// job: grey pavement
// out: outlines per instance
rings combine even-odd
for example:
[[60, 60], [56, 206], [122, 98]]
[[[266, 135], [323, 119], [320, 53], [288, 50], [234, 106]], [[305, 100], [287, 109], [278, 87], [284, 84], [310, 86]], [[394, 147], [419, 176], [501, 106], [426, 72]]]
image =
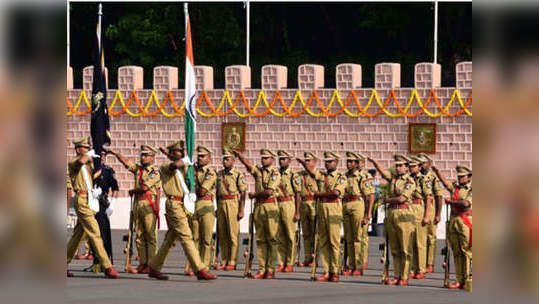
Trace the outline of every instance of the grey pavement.
[[[310, 268], [295, 268], [295, 273], [278, 273], [275, 280], [255, 280], [243, 278], [244, 260], [241, 256], [237, 272], [212, 271], [219, 275], [218, 280], [207, 282], [198, 282], [196, 278], [183, 275], [185, 260], [179, 241], [168, 258], [162, 271], [171, 276], [169, 281], [159, 281], [151, 279], [144, 275], [132, 275], [124, 272], [125, 256], [123, 252], [124, 243], [121, 238], [125, 231], [113, 230], [115, 266], [120, 273], [120, 279], [115, 280], [105, 279], [103, 275], [82, 271], [92, 262], [84, 260], [75, 260], [67, 267], [76, 277], [66, 279], [66, 302], [71, 303], [188, 303], [276, 303], [280, 304], [293, 303], [396, 303], [469, 303], [472, 299], [471, 293], [441, 288], [444, 276], [441, 264], [443, 257], [439, 255], [444, 242], [438, 244], [435, 274], [430, 274], [426, 280], [410, 280], [410, 286], [404, 287], [380, 285], [380, 275], [382, 267], [378, 245], [383, 242], [383, 238], [371, 237], [369, 255], [369, 268], [363, 277], [341, 277], [341, 283], [322, 283], [310, 281]], [[159, 244], [164, 237], [164, 232], [159, 232]], [[252, 269], [256, 270], [256, 261]]]

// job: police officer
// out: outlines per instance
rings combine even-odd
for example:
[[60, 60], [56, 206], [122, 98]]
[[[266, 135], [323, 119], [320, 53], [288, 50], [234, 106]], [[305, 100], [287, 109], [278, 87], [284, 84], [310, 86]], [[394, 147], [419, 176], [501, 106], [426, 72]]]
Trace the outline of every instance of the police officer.
[[275, 271], [275, 260], [277, 256], [278, 245], [277, 234], [278, 227], [279, 209], [276, 198], [278, 194], [281, 177], [279, 171], [273, 164], [277, 155], [272, 151], [268, 149], [260, 149], [261, 162], [262, 166], [256, 167], [238, 151], [233, 152], [253, 176], [255, 180], [255, 191], [248, 194], [250, 199], [255, 199], [256, 201], [254, 208], [254, 218], [256, 234], [257, 254], [259, 265], [259, 270], [257, 274], [253, 275], [253, 279], [274, 279]]
[[279, 171], [281, 175], [281, 183], [279, 186], [279, 194], [277, 198], [279, 209], [279, 216], [278, 241], [279, 239], [278, 262], [279, 266], [275, 272], [293, 272], [293, 268], [295, 255], [295, 239], [296, 227], [295, 222], [299, 221], [299, 201], [295, 201], [295, 190], [293, 184], [296, 175], [290, 167], [290, 163], [293, 156], [289, 153], [283, 150], [279, 150], [277, 154], [279, 158]]
[[389, 279], [383, 284], [390, 285], [408, 285], [411, 256], [411, 247], [412, 235], [415, 228], [415, 216], [410, 206], [412, 202], [412, 194], [415, 190], [416, 185], [414, 179], [408, 174], [408, 162], [410, 161], [406, 156], [399, 154], [394, 155], [395, 174], [392, 174], [381, 167], [376, 161], [371, 158], [368, 159], [380, 173], [382, 177], [390, 183], [390, 196], [383, 201], [384, 204], [389, 204], [389, 211], [386, 215], [387, 219], [387, 229], [394, 265], [394, 279]]
[[427, 248], [426, 273], [430, 273], [434, 272], [435, 257], [437, 237], [437, 226], [441, 219], [441, 214], [443, 194], [443, 185], [431, 168], [432, 168], [433, 161], [431, 157], [425, 153], [421, 153], [416, 156], [420, 161], [421, 171], [424, 176], [424, 186], [427, 190], [431, 190], [432, 194], [426, 193], [425, 201], [427, 214]]
[[239, 245], [240, 220], [244, 217], [245, 200], [247, 187], [244, 174], [240, 172], [234, 167], [235, 161], [234, 155], [227, 149], [223, 149], [223, 167], [225, 168], [217, 173], [217, 216], [221, 261], [222, 265], [217, 269], [228, 271], [236, 270]]
[[104, 149], [109, 153], [115, 156], [125, 167], [129, 171], [135, 176], [134, 190], [130, 190], [130, 194], [135, 196], [134, 212], [137, 236], [136, 241], [139, 258], [139, 265], [135, 272], [142, 274], [149, 274], [148, 262], [156, 255], [157, 249], [157, 234], [159, 222], [159, 194], [161, 186], [161, 182], [159, 168], [154, 164], [156, 149], [147, 145], [142, 145], [140, 149], [140, 164], [136, 164], [127, 159], [120, 153], [111, 149]]
[[[361, 181], [366, 184], [362, 192], [366, 210], [363, 222], [362, 230], [362, 241], [361, 254], [363, 265], [363, 269], [362, 273], [367, 270], [368, 262], [369, 237], [368, 233], [369, 225], [371, 222], [373, 215], [373, 209], [375, 201], [375, 193], [376, 189], [375, 182], [373, 175], [367, 170], [365, 164], [367, 156], [359, 152], [358, 151], [359, 160], [358, 165], [358, 169], [362, 177]], [[376, 173], [376, 170], [373, 171]]]
[[[312, 257], [313, 253], [312, 251], [314, 239], [314, 233], [315, 229], [314, 224], [316, 212], [316, 207], [314, 194], [319, 192], [318, 184], [315, 179], [306, 169], [298, 172], [294, 180], [294, 187], [301, 200], [300, 207], [300, 219], [304, 244], [304, 260], [302, 263], [298, 263], [298, 266], [303, 267], [311, 267], [313, 262]], [[316, 168], [318, 159], [313, 152], [304, 152], [304, 156], [303, 160], [306, 166]]]
[[[83, 234], [87, 235], [93, 247], [107, 278], [118, 278], [119, 275], [112, 265], [104, 247], [98, 224], [95, 218], [95, 211], [90, 208], [88, 198], [93, 193], [89, 193], [93, 187], [93, 165], [91, 157], [95, 156], [95, 152], [91, 151], [89, 141], [86, 137], [74, 142], [77, 157], [68, 164], [68, 172], [72, 187], [75, 194], [75, 205], [74, 205], [78, 220], [73, 232], [73, 234], [67, 245], [67, 264], [69, 264], [73, 258], [82, 238]], [[74, 275], [67, 270], [67, 277], [71, 277]]]
[[416, 226], [413, 235], [411, 271], [410, 277], [414, 279], [425, 279], [426, 263], [427, 226], [428, 222], [427, 217], [428, 213], [426, 209], [430, 205], [425, 202], [428, 196], [432, 197], [432, 189], [428, 188], [429, 184], [424, 181], [425, 177], [420, 170], [420, 166], [421, 161], [415, 156], [410, 156], [409, 169], [410, 175], [416, 183], [416, 187], [413, 195], [411, 208], [415, 214]]
[[203, 146], [198, 146], [196, 150], [197, 152], [197, 162], [195, 168], [195, 187], [197, 198], [194, 215], [192, 219], [194, 240], [198, 247], [202, 262], [206, 265], [210, 265], [211, 253], [211, 244], [215, 221], [215, 216], [214, 201], [216, 190], [217, 172], [210, 166], [211, 160], [211, 153], [209, 149]]
[[363, 244], [364, 234], [368, 231], [363, 227], [368, 227], [372, 213], [372, 207], [374, 191], [372, 183], [372, 176], [367, 172], [359, 167], [360, 161], [364, 164], [365, 155], [349, 151], [346, 152], [347, 160], [347, 185], [345, 194], [343, 200], [343, 224], [345, 240], [347, 244], [348, 256], [348, 264], [342, 274], [357, 276], [363, 275]]
[[187, 172], [187, 165], [191, 164], [190, 159], [185, 156], [184, 145], [184, 141], [178, 141], [168, 146], [166, 152], [163, 148], [159, 149], [171, 160], [160, 166], [160, 174], [163, 190], [167, 198], [165, 205], [168, 230], [164, 240], [156, 255], [149, 263], [149, 277], [167, 281], [169, 277], [161, 273], [162, 267], [170, 251], [174, 247], [174, 243], [179, 239], [188, 260], [196, 275], [198, 280], [213, 280], [218, 277], [209, 272], [207, 266], [202, 262], [191, 232], [188, 221], [188, 213], [183, 204], [184, 192], [179, 178], [180, 174], [184, 179]]
[[436, 167], [431, 167], [447, 190], [451, 193], [451, 197], [445, 200], [447, 205], [451, 206], [451, 218], [450, 218], [448, 235], [453, 252], [455, 267], [456, 282], [449, 284], [448, 288], [453, 289], [465, 289], [467, 282], [471, 282], [470, 273], [472, 254], [472, 183], [471, 179], [472, 175], [472, 170], [465, 166], [457, 165], [456, 168], [458, 180], [451, 185]]
[[342, 199], [345, 193], [347, 185], [347, 180], [345, 175], [337, 171], [337, 168], [340, 156], [332, 151], [325, 151], [324, 157], [326, 172], [321, 172], [313, 167], [308, 165], [301, 159], [297, 159], [317, 182], [319, 188], [319, 192], [315, 193], [315, 198], [321, 200], [317, 208], [318, 221], [317, 226], [317, 231], [319, 235], [320, 255], [324, 270], [324, 274], [316, 278], [317, 281], [324, 282], [339, 282], [340, 237], [341, 226], [343, 221], [342, 214]]

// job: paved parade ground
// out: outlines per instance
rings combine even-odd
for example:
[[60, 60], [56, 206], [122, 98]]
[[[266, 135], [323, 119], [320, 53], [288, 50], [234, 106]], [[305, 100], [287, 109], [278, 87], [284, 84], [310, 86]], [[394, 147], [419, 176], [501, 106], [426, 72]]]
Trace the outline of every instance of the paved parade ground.
[[[112, 236], [114, 244], [114, 265], [120, 273], [120, 279], [114, 280], [105, 279], [102, 274], [97, 275], [83, 271], [91, 262], [84, 260], [74, 260], [68, 267], [74, 274], [75, 278], [67, 278], [66, 303], [139, 303], [143, 304], [170, 303], [273, 303], [277, 304], [292, 303], [409, 303], [471, 303], [473, 294], [462, 291], [449, 290], [441, 288], [443, 281], [443, 271], [441, 263], [440, 249], [444, 246], [441, 240], [437, 249], [435, 273], [429, 275], [427, 280], [410, 280], [410, 287], [385, 286], [380, 284], [380, 272], [382, 267], [378, 246], [384, 239], [376, 237], [371, 238], [369, 254], [369, 270], [361, 277], [341, 277], [341, 283], [319, 283], [310, 281], [310, 270], [306, 268], [297, 268], [295, 273], [278, 273], [275, 280], [259, 280], [243, 279], [244, 258], [239, 259], [239, 270], [230, 272], [212, 271], [219, 275], [218, 280], [209, 282], [198, 282], [196, 278], [183, 275], [185, 258], [179, 242], [166, 261], [163, 272], [171, 276], [169, 281], [159, 281], [149, 278], [145, 275], [131, 275], [124, 272], [125, 256], [122, 251], [124, 244], [121, 240], [126, 231], [114, 230]], [[165, 233], [161, 231], [158, 236], [160, 245]], [[256, 270], [256, 260], [252, 269]]]

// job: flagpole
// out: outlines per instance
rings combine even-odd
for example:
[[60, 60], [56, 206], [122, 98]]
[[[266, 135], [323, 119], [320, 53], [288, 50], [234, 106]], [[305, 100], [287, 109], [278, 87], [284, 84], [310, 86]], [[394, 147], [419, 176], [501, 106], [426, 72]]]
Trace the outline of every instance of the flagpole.
[[249, 68], [250, 64], [250, 1], [248, 0], [246, 2], [246, 64]]
[[434, 57], [433, 55], [434, 60], [434, 64], [438, 63], [437, 62], [437, 52], [438, 34], [438, 2], [439, 1], [435, 0], [434, 19]]
[[67, 67], [71, 66], [70, 65], [70, 11], [69, 0], [66, 1], [67, 13]]

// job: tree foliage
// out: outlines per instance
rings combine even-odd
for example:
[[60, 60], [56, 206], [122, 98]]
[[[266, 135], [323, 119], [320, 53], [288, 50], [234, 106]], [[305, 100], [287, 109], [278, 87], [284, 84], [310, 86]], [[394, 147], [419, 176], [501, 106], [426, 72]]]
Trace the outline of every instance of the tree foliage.
[[[402, 67], [402, 86], [413, 87], [413, 70], [416, 63], [433, 61], [433, 4], [426, 3], [251, 3], [251, 53], [252, 87], [260, 87], [260, 68], [268, 63], [288, 66], [288, 87], [297, 86], [297, 66], [306, 63], [325, 65], [326, 87], [335, 87], [335, 65], [346, 62], [362, 64], [363, 70], [363, 86], [371, 88], [374, 84], [374, 64], [381, 62], [399, 62]], [[106, 64], [109, 69], [110, 87], [117, 87], [116, 78], [118, 66], [136, 65], [144, 67], [145, 88], [152, 88], [153, 67], [160, 65], [170, 65], [179, 67], [179, 79], [183, 79], [184, 59], [184, 16], [182, 3], [104, 3], [103, 8], [106, 29]], [[245, 12], [242, 3], [191, 3], [189, 7], [195, 55], [195, 64], [214, 66], [215, 88], [224, 88], [224, 68], [229, 65], [245, 64]], [[439, 9], [439, 32], [438, 61], [442, 66], [443, 85], [454, 85], [454, 67], [457, 62], [472, 59], [471, 3], [441, 3]], [[71, 51], [72, 64], [76, 72], [76, 86], [80, 87], [81, 72], [83, 67], [92, 64], [92, 52], [97, 16], [97, 3], [73, 3], [71, 11]]]

